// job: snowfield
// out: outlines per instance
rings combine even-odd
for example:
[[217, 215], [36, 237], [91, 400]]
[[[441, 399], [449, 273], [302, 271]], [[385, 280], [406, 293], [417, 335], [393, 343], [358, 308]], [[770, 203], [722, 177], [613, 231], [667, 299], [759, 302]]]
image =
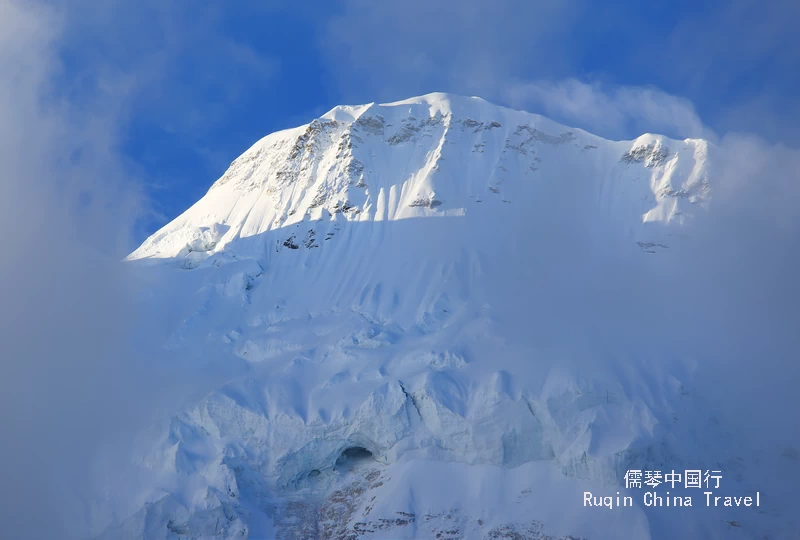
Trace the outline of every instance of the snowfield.
[[[675, 337], [691, 325], [692, 308], [680, 290], [696, 277], [677, 273], [695, 219], [710, 209], [721, 152], [704, 140], [673, 140], [649, 133], [631, 141], [609, 141], [534, 114], [502, 108], [476, 98], [431, 94], [395, 103], [337, 107], [307, 125], [267, 135], [238, 158], [200, 201], [145, 241], [127, 260], [149, 287], [141, 302], [165, 334], [163, 346], [189, 366], [234, 365], [209, 393], [145, 435], [136, 449], [135, 482], [120, 482], [92, 517], [98, 538], [359, 538], [523, 539], [786, 538], [800, 529], [790, 501], [772, 492], [762, 469], [776, 462], [787, 478], [798, 476], [799, 462], [786, 447], [755, 455], [731, 418], [696, 383], [703, 361]], [[692, 508], [649, 508], [641, 502], [645, 489], [625, 489], [626, 470], [716, 469], [724, 474], [720, 495], [761, 494], [760, 508], [706, 508], [703, 490], [660, 487], [659, 494], [694, 495]], [[591, 508], [582, 505], [586, 490], [600, 496], [632, 495], [633, 507]]]

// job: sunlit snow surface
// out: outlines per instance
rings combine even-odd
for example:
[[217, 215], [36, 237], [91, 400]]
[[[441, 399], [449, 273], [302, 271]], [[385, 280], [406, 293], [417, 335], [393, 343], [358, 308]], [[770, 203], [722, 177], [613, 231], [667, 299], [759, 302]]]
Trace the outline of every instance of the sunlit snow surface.
[[[702, 490], [693, 490], [695, 508], [645, 508], [641, 490], [624, 490], [625, 470], [722, 469], [731, 495], [766, 489], [726, 424], [693, 384], [698, 359], [670, 347], [670, 327], [647, 327], [648, 315], [673, 310], [671, 294], [649, 278], [675, 258], [691, 221], [713, 197], [714, 148], [702, 140], [678, 141], [647, 134], [634, 141], [611, 142], [532, 114], [497, 107], [479, 99], [433, 94], [391, 104], [338, 107], [308, 125], [268, 135], [239, 157], [201, 200], [150, 238], [129, 257], [131, 266], [151, 285], [142, 302], [165, 332], [165, 348], [202, 370], [209, 365], [236, 365], [215, 390], [142, 439], [135, 483], [124, 483], [96, 513], [96, 528], [103, 538], [550, 538], [729, 538], [782, 537], [791, 525], [775, 504], [757, 509], [705, 508]], [[582, 493], [634, 495], [634, 508], [584, 508]], [[634, 298], [619, 297], [616, 276], [643, 276]]]

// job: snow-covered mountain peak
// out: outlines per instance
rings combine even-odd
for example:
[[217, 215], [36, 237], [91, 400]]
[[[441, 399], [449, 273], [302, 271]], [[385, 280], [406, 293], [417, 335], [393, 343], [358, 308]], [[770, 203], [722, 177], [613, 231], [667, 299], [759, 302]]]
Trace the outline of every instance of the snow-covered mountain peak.
[[541, 116], [493, 105], [481, 99], [436, 93], [391, 103], [339, 106], [306, 125], [268, 135], [240, 156], [200, 201], [145, 242], [130, 258], [187, 258], [190, 266], [242, 239], [308, 222], [363, 222], [425, 217], [479, 215], [483, 221], [509, 212], [507, 204], [532, 210], [547, 197], [572, 197], [584, 219], [601, 220], [630, 241], [656, 245], [665, 243], [653, 225], [679, 222], [709, 195], [706, 161], [708, 144], [698, 140], [674, 141], [661, 136], [644, 135], [633, 141], [612, 142], [559, 124]]
[[[479, 116], [481, 108], [487, 108], [496, 110], [505, 108], [490, 103], [478, 97], [470, 97], [440, 92], [431, 93], [402, 100], [380, 104], [372, 103], [365, 105], [351, 106], [343, 105], [337, 106], [321, 117], [339, 121], [354, 120], [374, 108], [381, 109], [387, 109], [401, 115], [405, 113], [411, 115], [415, 114], [427, 116], [431, 116], [452, 114], [455, 110], [469, 116]], [[487, 111], [490, 115], [492, 111]]]
[[682, 270], [686, 225], [710, 197], [717, 150], [703, 140], [678, 141], [647, 133], [632, 141], [609, 141], [534, 114], [498, 107], [477, 98], [432, 94], [393, 103], [337, 107], [306, 125], [268, 135], [238, 157], [202, 199], [147, 240], [129, 259], [146, 282], [143, 306], [170, 359], [189, 379], [196, 373], [224, 374], [171, 418], [144, 445], [134, 491], [120, 485], [122, 505], [110, 506], [97, 527], [108, 538], [555, 538], [655, 538], [653, 530], [663, 530], [663, 538], [730, 538], [731, 522], [749, 538], [772, 532], [763, 516], [722, 509], [683, 514], [640, 504], [611, 512], [583, 508], [581, 493], [622, 493], [626, 469], [661, 471], [723, 467], [733, 489], [756, 491], [730, 427], [695, 380], [699, 362], [679, 335], [693, 325], [692, 276]]

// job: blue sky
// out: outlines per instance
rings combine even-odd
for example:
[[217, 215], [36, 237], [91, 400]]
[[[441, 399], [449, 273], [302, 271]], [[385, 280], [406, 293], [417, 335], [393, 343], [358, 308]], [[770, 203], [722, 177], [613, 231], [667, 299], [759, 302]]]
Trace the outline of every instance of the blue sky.
[[[286, 2], [104, 1], [32, 1], [25, 8], [47, 20], [48, 49], [32, 61], [53, 61], [41, 82], [44, 99], [68, 104], [72, 121], [89, 133], [87, 143], [70, 154], [75, 161], [96, 150], [100, 139], [114, 155], [116, 173], [140, 187], [140, 213], [130, 244], [135, 244], [193, 203], [241, 152], [268, 132], [305, 123], [337, 104], [393, 100], [433, 91], [478, 95], [496, 103], [530, 110], [611, 138], [631, 138], [649, 130], [677, 137], [702, 136], [717, 140], [732, 132], [750, 133], [772, 144], [800, 145], [800, 101], [794, 96], [800, 83], [800, 42], [795, 29], [800, 21], [800, 3], [789, 1], [758, 3], [747, 0], [666, 3], [510, 0], [496, 2], [440, 0], [307, 2], [296, 5]], [[95, 120], [103, 126], [102, 135], [87, 125]]]

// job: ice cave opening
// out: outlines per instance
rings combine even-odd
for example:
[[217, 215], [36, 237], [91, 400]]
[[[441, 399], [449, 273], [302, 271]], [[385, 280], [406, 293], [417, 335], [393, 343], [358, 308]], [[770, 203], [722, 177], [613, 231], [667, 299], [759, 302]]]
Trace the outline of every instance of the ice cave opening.
[[348, 470], [375, 460], [372, 452], [366, 448], [361, 446], [354, 446], [344, 449], [335, 464], [335, 469], [344, 470]]

